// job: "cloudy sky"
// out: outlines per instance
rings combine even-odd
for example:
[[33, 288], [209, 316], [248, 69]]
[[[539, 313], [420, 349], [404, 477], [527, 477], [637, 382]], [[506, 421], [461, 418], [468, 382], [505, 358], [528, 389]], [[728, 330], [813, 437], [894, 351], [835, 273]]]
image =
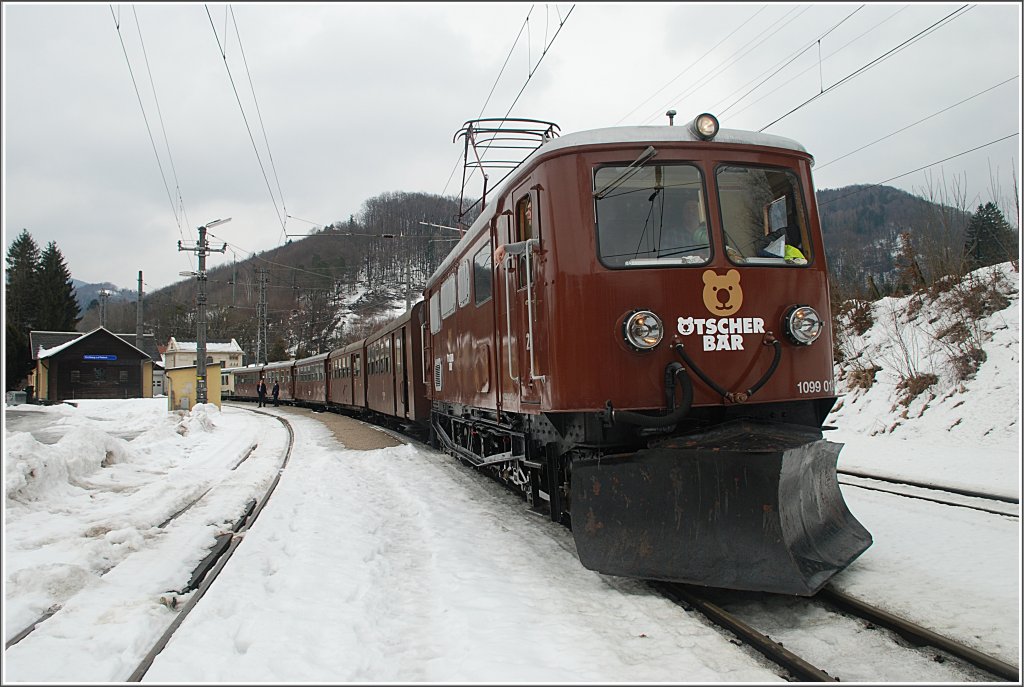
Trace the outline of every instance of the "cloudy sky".
[[229, 216], [232, 222], [210, 229], [212, 245], [229, 248], [208, 258], [208, 268], [276, 247], [292, 236], [358, 213], [364, 200], [388, 191], [459, 194], [461, 147], [452, 137], [469, 118], [509, 116], [553, 121], [566, 133], [615, 125], [664, 125], [668, 108], [678, 110], [677, 124], [704, 110], [718, 114], [724, 128], [761, 130], [799, 140], [815, 155], [817, 188], [883, 183], [920, 194], [943, 190], [973, 206], [996, 197], [1009, 210], [1014, 176], [1020, 181], [1020, 4], [604, 4], [457, 3], [53, 4], [3, 3], [3, 225], [5, 248], [25, 228], [41, 247], [56, 240], [75, 279], [134, 288], [141, 269], [147, 292], [166, 286], [197, 265], [195, 254], [177, 249], [195, 245], [198, 225]]

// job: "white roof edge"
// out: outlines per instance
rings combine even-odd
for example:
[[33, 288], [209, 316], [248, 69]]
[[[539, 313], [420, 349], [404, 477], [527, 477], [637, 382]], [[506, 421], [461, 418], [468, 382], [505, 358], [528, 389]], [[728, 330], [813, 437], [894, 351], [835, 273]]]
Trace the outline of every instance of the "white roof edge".
[[[705, 143], [685, 125], [677, 126], [652, 125], [644, 126], [610, 127], [573, 132], [554, 138], [540, 146], [522, 161], [517, 169], [525, 167], [534, 159], [552, 152], [580, 145], [596, 145], [616, 143], [676, 143], [680, 142]], [[791, 150], [809, 155], [805, 147], [792, 139], [776, 135], [753, 131], [732, 129], [721, 129], [710, 144], [723, 143], [764, 146]], [[493, 217], [495, 205], [493, 201], [479, 216], [465, 233], [464, 237], [475, 236], [480, 226], [487, 223]], [[493, 189], [488, 192], [488, 197], [498, 198], [506, 192], [509, 185], [518, 181], [515, 170]], [[451, 267], [455, 260], [457, 244], [427, 281], [432, 282]]]

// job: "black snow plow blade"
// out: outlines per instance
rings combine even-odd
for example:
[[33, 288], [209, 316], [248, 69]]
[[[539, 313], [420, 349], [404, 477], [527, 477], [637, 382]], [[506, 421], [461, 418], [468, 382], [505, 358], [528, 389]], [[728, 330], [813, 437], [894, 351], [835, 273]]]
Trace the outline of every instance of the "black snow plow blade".
[[705, 586], [811, 596], [872, 544], [871, 534], [849, 513], [835, 477], [840, 445], [823, 439], [820, 430], [801, 426], [734, 421], [703, 434], [674, 438], [661, 445], [630, 454], [583, 460], [572, 465], [572, 529], [581, 563], [589, 569], [612, 575], [680, 582]]

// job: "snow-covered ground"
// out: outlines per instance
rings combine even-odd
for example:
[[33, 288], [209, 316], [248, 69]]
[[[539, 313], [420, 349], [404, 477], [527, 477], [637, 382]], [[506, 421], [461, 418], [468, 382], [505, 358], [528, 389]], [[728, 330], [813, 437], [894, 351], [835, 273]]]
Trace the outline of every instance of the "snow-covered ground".
[[[519, 499], [442, 454], [412, 445], [369, 451], [345, 449], [311, 413], [269, 408], [290, 420], [296, 433], [293, 455], [272, 498], [217, 580], [155, 661], [144, 680], [163, 682], [781, 682], [771, 667], [693, 615], [659, 597], [641, 582], [592, 573], [578, 563], [570, 531], [527, 512]], [[288, 436], [279, 421], [236, 407], [199, 406], [190, 413], [166, 411], [166, 398], [5, 408], [5, 422], [32, 429], [4, 433], [4, 641], [53, 608], [54, 615], [4, 654], [4, 682], [123, 682], [177, 614], [164, 601], [183, 587], [211, 544], [273, 480]], [[883, 361], [871, 388], [848, 388], [827, 422], [838, 427], [827, 438], [845, 444], [838, 467], [1020, 497], [1020, 275], [1003, 266], [1009, 304], [978, 320], [976, 334], [987, 356], [973, 379], [956, 380], [946, 361], [947, 346], [930, 335], [952, 309], [891, 298], [874, 304], [876, 327], [846, 346], [863, 354], [837, 367], [841, 381], [868, 358]], [[833, 580], [837, 587], [1020, 666], [1020, 519], [843, 486], [848, 506], [875, 538], [872, 547]], [[871, 661], [840, 666], [842, 681], [959, 681], [963, 675], [928, 672], [882, 646]], [[808, 658], [837, 652], [838, 636], [810, 621], [803, 630], [778, 638]], [[914, 370], [935, 373], [937, 383], [904, 406], [898, 388], [905, 352], [912, 350]], [[168, 523], [168, 518], [209, 489], [206, 498]], [[917, 312], [901, 326], [885, 314]]]

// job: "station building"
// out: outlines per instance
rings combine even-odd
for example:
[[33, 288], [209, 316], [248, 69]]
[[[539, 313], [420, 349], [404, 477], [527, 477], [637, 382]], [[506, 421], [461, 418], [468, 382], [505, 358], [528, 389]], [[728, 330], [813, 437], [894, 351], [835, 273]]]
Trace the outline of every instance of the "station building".
[[[153, 359], [151, 354], [135, 346], [136, 335], [115, 334], [101, 327], [87, 333], [30, 331], [30, 340], [36, 365], [33, 375], [33, 395], [40, 400], [56, 403], [78, 399], [103, 399], [148, 398], [153, 396]], [[154, 352], [156, 348], [152, 335], [148, 335]]]

